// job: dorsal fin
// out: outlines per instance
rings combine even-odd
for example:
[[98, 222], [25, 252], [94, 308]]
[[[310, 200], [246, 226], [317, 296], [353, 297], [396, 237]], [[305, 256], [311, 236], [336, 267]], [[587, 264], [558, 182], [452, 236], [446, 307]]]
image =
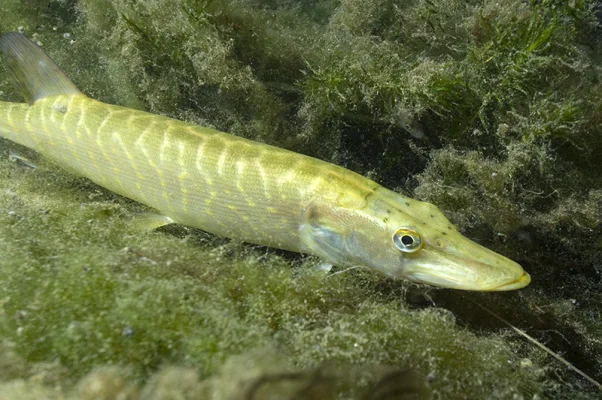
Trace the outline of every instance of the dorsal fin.
[[0, 37], [0, 50], [4, 64], [14, 83], [27, 102], [31, 104], [44, 97], [65, 94], [81, 94], [77, 87], [72, 83], [48, 55], [37, 45], [19, 33], [11, 32]]

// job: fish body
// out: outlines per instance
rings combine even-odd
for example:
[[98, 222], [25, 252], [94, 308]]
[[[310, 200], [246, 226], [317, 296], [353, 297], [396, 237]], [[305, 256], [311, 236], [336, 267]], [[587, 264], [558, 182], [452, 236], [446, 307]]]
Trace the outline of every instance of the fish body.
[[440, 286], [470, 290], [510, 290], [526, 286], [531, 280], [520, 265], [463, 237], [434, 205], [405, 197], [347, 169], [304, 155], [162, 116], [97, 101], [82, 94], [40, 48], [19, 34], [9, 33], [0, 38], [0, 50], [8, 70], [28, 103], [0, 102], [0, 135], [37, 151], [61, 165], [116, 193], [152, 207], [169, 221], [198, 228], [218, 235], [296, 252], [315, 254], [334, 264], [370, 267], [387, 275]]
[[249, 242], [297, 252], [303, 251], [298, 230], [303, 212], [319, 193], [322, 199], [328, 198], [334, 200], [350, 188], [364, 199], [379, 186], [356, 173], [311, 157], [173, 119], [136, 110], [103, 103], [80, 94], [45, 97], [32, 104], [0, 103], [0, 131], [3, 136], [37, 151], [68, 169], [86, 177], [109, 190], [152, 207], [175, 222], [202, 229], [217, 235], [241, 239]]

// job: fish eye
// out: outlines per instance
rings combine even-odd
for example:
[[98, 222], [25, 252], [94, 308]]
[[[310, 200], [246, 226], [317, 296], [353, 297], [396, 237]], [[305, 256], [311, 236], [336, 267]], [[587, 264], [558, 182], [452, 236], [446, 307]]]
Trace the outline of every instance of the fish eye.
[[422, 242], [420, 237], [417, 232], [407, 228], [398, 228], [393, 235], [393, 241], [396, 248], [401, 251], [407, 253], [413, 253], [419, 251], [422, 247]]

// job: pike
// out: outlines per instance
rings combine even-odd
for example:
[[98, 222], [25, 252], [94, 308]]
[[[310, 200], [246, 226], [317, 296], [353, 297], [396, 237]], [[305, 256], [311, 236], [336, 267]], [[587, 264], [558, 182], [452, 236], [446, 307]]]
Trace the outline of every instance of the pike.
[[368, 267], [389, 276], [449, 288], [484, 291], [502, 291], [522, 288], [530, 283], [530, 277], [520, 265], [464, 237], [434, 205], [402, 196], [352, 171], [311, 157], [177, 120], [145, 112], [99, 102], [82, 94], [40, 47], [14, 31], [0, 37], [0, 48], [7, 71], [27, 103], [0, 102], [0, 136], [37, 151], [62, 166], [116, 193], [152, 207], [162, 216], [157, 225], [176, 223], [198, 228], [214, 234], [257, 244], [296, 252], [314, 254], [335, 265]]

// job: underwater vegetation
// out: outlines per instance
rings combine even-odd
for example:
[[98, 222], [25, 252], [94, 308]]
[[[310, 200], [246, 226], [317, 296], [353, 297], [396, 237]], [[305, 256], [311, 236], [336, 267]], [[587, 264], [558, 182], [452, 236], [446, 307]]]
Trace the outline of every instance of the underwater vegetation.
[[[524, 398], [595, 399], [600, 391], [476, 306], [479, 302], [547, 345], [598, 381], [602, 380], [602, 165], [601, 4], [596, 1], [315, 0], [311, 1], [111, 0], [3, 0], [0, 32], [20, 30], [40, 44], [83, 92], [99, 100], [158, 113], [287, 148], [345, 166], [391, 188], [437, 205], [466, 235], [522, 264], [532, 277], [531, 286], [517, 293], [460, 293], [388, 280], [366, 271], [327, 273], [317, 268], [319, 260], [226, 240], [184, 227], [166, 227], [152, 233], [129, 225], [129, 218], [145, 208], [73, 175], [4, 140], [0, 147], [0, 398], [147, 398], [282, 399], [304, 398], [385, 399], [404, 394], [408, 398]], [[0, 69], [2, 100], [21, 101], [5, 73]]]

